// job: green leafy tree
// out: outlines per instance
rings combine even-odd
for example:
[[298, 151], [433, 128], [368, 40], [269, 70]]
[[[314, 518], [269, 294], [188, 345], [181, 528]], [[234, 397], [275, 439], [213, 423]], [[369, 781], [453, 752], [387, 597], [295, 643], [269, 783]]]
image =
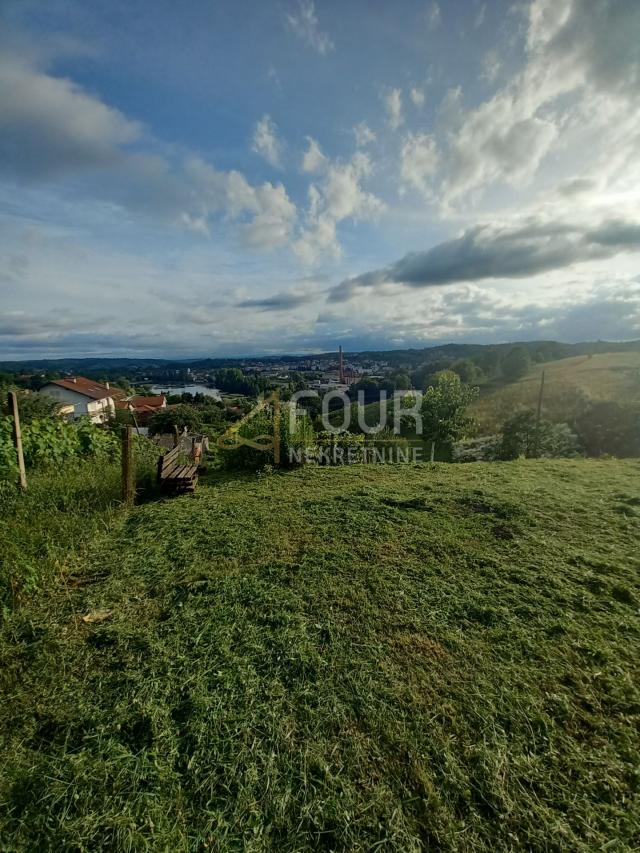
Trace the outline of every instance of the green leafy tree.
[[599, 456], [606, 454], [622, 457], [640, 456], [640, 407], [636, 404], [621, 404], [614, 401], [597, 401], [586, 406], [576, 417], [573, 425], [588, 456]]
[[[21, 391], [18, 391], [18, 405], [21, 424], [26, 424], [38, 419], [52, 417], [56, 417], [60, 407], [60, 403], [48, 395]], [[6, 392], [2, 397], [2, 412], [8, 416], [10, 413], [7, 400]]]
[[175, 427], [182, 431], [186, 427], [189, 432], [195, 432], [200, 428], [201, 420], [198, 411], [193, 407], [185, 405], [177, 405], [177, 406], [159, 411], [152, 416], [149, 422], [149, 435], [168, 433], [172, 433]]
[[424, 394], [421, 409], [424, 433], [431, 439], [431, 460], [434, 461], [436, 444], [441, 443], [449, 445], [463, 437], [473, 423], [473, 419], [466, 414], [466, 409], [477, 396], [478, 388], [462, 383], [456, 374], [443, 373], [438, 376], [434, 385], [430, 386]]
[[523, 346], [516, 346], [506, 355], [502, 362], [502, 373], [504, 377], [510, 381], [516, 381], [527, 374], [531, 366], [531, 359], [528, 350]]
[[450, 367], [450, 370], [455, 373], [463, 383], [470, 384], [479, 381], [483, 373], [471, 359], [465, 358], [463, 359], [459, 359], [453, 362]]
[[579, 452], [579, 445], [578, 438], [566, 423], [554, 424], [544, 419], [537, 421], [536, 413], [532, 410], [525, 410], [518, 413], [504, 423], [502, 430], [502, 437], [498, 453], [499, 458], [506, 460], [512, 460], [520, 457], [531, 458], [545, 457], [550, 458], [577, 456]]

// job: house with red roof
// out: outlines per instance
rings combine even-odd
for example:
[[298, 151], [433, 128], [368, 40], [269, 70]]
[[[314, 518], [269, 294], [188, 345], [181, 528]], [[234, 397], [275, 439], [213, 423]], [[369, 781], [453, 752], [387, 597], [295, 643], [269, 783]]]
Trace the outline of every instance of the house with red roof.
[[71, 414], [75, 417], [88, 417], [95, 423], [102, 423], [115, 413], [115, 401], [125, 397], [125, 392], [117, 388], [111, 388], [108, 382], [103, 384], [80, 376], [74, 376], [49, 382], [40, 389], [39, 393], [44, 394], [58, 401], [61, 405], [61, 411], [65, 414]]

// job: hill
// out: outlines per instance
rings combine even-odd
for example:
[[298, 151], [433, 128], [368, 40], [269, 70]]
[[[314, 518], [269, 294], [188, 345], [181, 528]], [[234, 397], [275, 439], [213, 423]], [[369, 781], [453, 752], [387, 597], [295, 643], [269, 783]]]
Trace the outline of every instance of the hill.
[[117, 467], [76, 469], [68, 475], [33, 475], [27, 495], [1, 489], [0, 551], [9, 556], [4, 571], [44, 573], [41, 594], [13, 587], [22, 604], [6, 612], [0, 634], [0, 848], [8, 850], [301, 850], [476, 851], [633, 849], [637, 841], [640, 690], [639, 584], [640, 462], [576, 460], [481, 464], [311, 468], [263, 477], [204, 479], [195, 495], [150, 502], [126, 512], [108, 501], [117, 484]]
[[471, 408], [471, 412], [478, 421], [480, 432], [495, 432], [517, 409], [536, 408], [540, 388], [541, 372], [545, 371], [545, 380], [542, 411], [544, 416], [553, 421], [559, 422], [571, 419], [581, 401], [588, 400], [614, 400], [620, 402], [640, 402], [640, 352], [630, 352], [600, 353], [592, 356], [576, 356], [537, 365], [521, 380], [505, 385], [488, 385], [482, 388], [480, 397]]

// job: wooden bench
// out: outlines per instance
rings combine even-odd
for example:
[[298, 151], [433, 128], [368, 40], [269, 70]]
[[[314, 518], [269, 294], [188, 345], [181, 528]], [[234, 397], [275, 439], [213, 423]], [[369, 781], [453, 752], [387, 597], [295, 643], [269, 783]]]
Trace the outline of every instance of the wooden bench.
[[159, 457], [157, 471], [157, 481], [160, 488], [168, 491], [185, 492], [194, 492], [198, 478], [198, 469], [196, 464], [184, 464], [180, 459], [181, 449], [179, 445]]

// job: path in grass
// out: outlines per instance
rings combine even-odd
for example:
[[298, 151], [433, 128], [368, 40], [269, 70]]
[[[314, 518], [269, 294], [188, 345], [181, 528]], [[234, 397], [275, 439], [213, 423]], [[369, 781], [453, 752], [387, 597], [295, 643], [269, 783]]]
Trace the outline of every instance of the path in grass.
[[[86, 583], [76, 576], [10, 619], [3, 633], [2, 763], [0, 767], [0, 849], [13, 850], [503, 850], [631, 850], [638, 841], [638, 744], [640, 644], [639, 593], [640, 469], [639, 462], [533, 461], [490, 465], [317, 468], [266, 477], [201, 483], [195, 495], [140, 506], [95, 541], [87, 560]], [[88, 627], [78, 617], [92, 610], [111, 610], [112, 619]]]

